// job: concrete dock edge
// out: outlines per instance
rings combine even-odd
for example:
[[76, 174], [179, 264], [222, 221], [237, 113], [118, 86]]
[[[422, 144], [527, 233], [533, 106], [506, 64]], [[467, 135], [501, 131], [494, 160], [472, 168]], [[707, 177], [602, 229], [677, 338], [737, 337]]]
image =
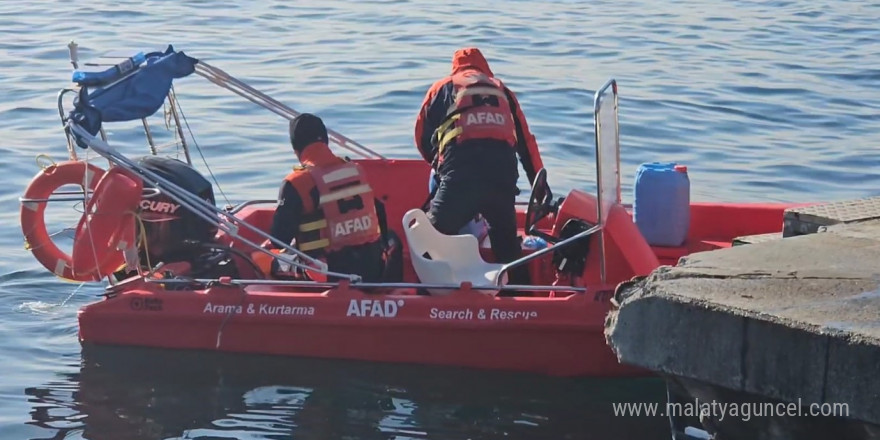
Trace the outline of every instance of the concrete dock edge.
[[[677, 267], [660, 267], [649, 276], [621, 284], [614, 295], [617, 306], [606, 318], [606, 339], [621, 362], [647, 368], [682, 384], [716, 387], [742, 394], [801, 405], [847, 403], [849, 421], [865, 422], [866, 438], [879, 434], [880, 419], [880, 227], [880, 221], [833, 225], [824, 232], [753, 243], [684, 257]], [[781, 436], [766, 438], [796, 438]]]

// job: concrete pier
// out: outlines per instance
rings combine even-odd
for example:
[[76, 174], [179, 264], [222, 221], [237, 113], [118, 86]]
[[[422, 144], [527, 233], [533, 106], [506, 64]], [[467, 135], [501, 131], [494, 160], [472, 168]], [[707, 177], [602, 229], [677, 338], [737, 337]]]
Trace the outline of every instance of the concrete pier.
[[[828, 221], [813, 230], [774, 239], [741, 240], [732, 248], [695, 254], [683, 259], [677, 267], [661, 267], [648, 277], [621, 284], [614, 295], [617, 306], [606, 319], [606, 338], [621, 362], [648, 368], [667, 378], [672, 389], [703, 403], [718, 401], [737, 404], [745, 402], [795, 403], [800, 412], [777, 413], [783, 406], [747, 420], [729, 415], [720, 421], [717, 413], [703, 417], [704, 427], [721, 439], [880, 438], [880, 221], [863, 217], [850, 221]], [[847, 413], [848, 417], [804, 417], [812, 406], [818, 411]]]

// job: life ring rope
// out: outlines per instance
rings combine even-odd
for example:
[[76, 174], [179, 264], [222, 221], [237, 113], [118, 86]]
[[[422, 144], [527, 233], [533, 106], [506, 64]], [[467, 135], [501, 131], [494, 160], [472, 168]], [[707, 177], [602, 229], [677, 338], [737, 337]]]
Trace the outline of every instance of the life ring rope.
[[[53, 238], [65, 232], [71, 232], [71, 231], [75, 232], [75, 228], [70, 228], [68, 227], [56, 232], [47, 235], [51, 238]], [[35, 250], [40, 248], [46, 245], [46, 243], [41, 244], [39, 247], [32, 247], [28, 240], [26, 238], [24, 241], [24, 249], [28, 251]]]
[[144, 254], [149, 270], [153, 269], [151, 262], [148, 246], [148, 241], [146, 235], [146, 227], [144, 223], [143, 219], [140, 214], [136, 214], [136, 219], [140, 227], [137, 239], [140, 245], [142, 245], [144, 250]]
[[[53, 166], [57, 165], [55, 161], [47, 154], [43, 153], [36, 155], [35, 160], [37, 166], [42, 170], [44, 170], [52, 166]], [[51, 164], [47, 165], [44, 165], [40, 163], [40, 158], [44, 158]]]

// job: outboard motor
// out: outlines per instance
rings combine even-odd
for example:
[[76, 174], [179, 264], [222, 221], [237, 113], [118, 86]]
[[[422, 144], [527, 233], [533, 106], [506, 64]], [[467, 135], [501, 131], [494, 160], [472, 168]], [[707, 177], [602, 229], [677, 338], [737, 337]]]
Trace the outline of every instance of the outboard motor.
[[[145, 265], [147, 260], [154, 266], [159, 262], [169, 263], [183, 261], [192, 263], [201, 254], [205, 252], [204, 244], [212, 243], [218, 230], [216, 225], [211, 224], [184, 207], [164, 193], [142, 199], [140, 203], [140, 217], [142, 221], [138, 223], [138, 238], [143, 230], [144, 238], [138, 245], [141, 263]], [[171, 158], [159, 156], [145, 156], [138, 161], [139, 165], [155, 173], [213, 205], [215, 201], [212, 184], [195, 169], [184, 162]], [[145, 182], [145, 189], [153, 186]]]

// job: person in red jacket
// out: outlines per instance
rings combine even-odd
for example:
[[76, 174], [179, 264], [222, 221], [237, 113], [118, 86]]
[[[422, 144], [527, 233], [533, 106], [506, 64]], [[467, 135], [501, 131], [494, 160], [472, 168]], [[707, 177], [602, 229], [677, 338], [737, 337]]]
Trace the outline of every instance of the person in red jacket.
[[[386, 228], [384, 205], [375, 197], [366, 176], [359, 165], [336, 156], [329, 148], [327, 130], [321, 118], [305, 112], [290, 122], [290, 140], [294, 151], [301, 163], [282, 182], [270, 232], [273, 237], [284, 243], [293, 243], [297, 249], [313, 257], [325, 259], [330, 271], [360, 275], [366, 283], [381, 281], [385, 266], [384, 257]], [[284, 268], [279, 268], [277, 262], [272, 266], [272, 274], [281, 277], [294, 276]]]
[[[449, 235], [455, 234], [478, 214], [482, 214], [490, 226], [489, 236], [496, 261], [504, 263], [518, 259], [521, 254], [521, 245], [517, 232], [515, 205], [518, 175], [517, 155], [530, 183], [543, 166], [535, 139], [530, 130], [514, 93], [495, 77], [482, 53], [476, 48], [462, 48], [453, 53], [451, 74], [439, 80], [430, 87], [424, 99], [415, 124], [415, 143], [421, 155], [437, 172], [439, 182], [432, 200], [429, 215], [434, 226], [440, 232]], [[528, 284], [528, 273], [523, 269], [510, 273], [510, 284]]]

